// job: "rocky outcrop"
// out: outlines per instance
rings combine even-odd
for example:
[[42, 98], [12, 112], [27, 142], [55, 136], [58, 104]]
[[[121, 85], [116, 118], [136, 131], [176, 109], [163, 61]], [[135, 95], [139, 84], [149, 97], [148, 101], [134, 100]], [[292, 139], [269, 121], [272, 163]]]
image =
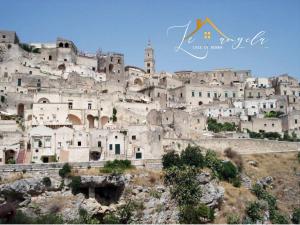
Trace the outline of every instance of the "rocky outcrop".
[[51, 191], [55, 191], [59, 190], [60, 186], [60, 181], [54, 179], [50, 179], [51, 181], [51, 185], [49, 186], [45, 186], [43, 182], [43, 179], [39, 177], [34, 177], [36, 178], [26, 178], [14, 181], [15, 182], [0, 185], [0, 196], [3, 196], [7, 198], [11, 198], [11, 200], [23, 200], [29, 198], [31, 197], [29, 196], [34, 196], [39, 195], [47, 190]]
[[125, 182], [129, 181], [127, 180], [129, 179], [122, 175], [105, 175], [101, 176], [81, 176], [81, 182], [82, 186], [88, 186], [99, 187], [108, 185], [123, 186], [125, 185]]
[[31, 196], [38, 195], [42, 193], [46, 190], [46, 186], [42, 183], [42, 179], [40, 178], [27, 178], [25, 179], [21, 179], [8, 184], [4, 184], [0, 186], [0, 195], [2, 195], [9, 198], [9, 197], [19, 199], [24, 199]]
[[266, 188], [270, 186], [272, 186], [273, 181], [273, 177], [271, 176], [266, 176], [268, 177], [264, 177], [258, 180], [257, 180], [256, 184], [260, 185], [261, 187]]
[[[81, 176], [80, 189], [79, 193], [74, 195], [68, 185], [72, 179], [65, 179], [63, 187], [61, 178], [51, 176], [51, 186], [48, 187], [43, 184], [43, 179], [38, 177], [22, 179], [6, 184], [0, 185], [0, 193], [1, 197], [18, 196], [18, 208], [23, 211], [26, 215], [33, 217], [51, 213], [62, 215], [65, 221], [76, 221], [79, 217], [79, 212], [82, 208], [87, 211], [89, 215], [99, 218], [103, 217], [107, 213], [117, 211], [119, 207], [125, 204], [129, 200], [134, 202], [138, 207], [133, 211], [133, 223], [178, 223], [179, 210], [175, 200], [171, 198], [169, 187], [164, 186], [162, 180], [154, 182], [152, 176], [152, 183], [134, 183], [137, 181], [149, 182], [151, 177], [150, 173], [146, 173], [118, 175]], [[201, 202], [206, 204], [214, 208], [218, 207], [224, 196], [224, 189], [218, 185], [216, 180], [212, 178], [210, 174], [206, 172], [201, 172], [197, 178], [201, 186], [202, 192]]]
[[213, 180], [209, 172], [202, 172], [197, 176], [197, 180], [199, 181], [201, 187], [202, 193], [202, 195], [200, 199], [201, 203], [203, 203], [213, 208], [215, 208], [219, 206], [223, 199], [225, 190], [224, 189], [223, 187], [217, 185], [217, 184], [216, 180]]

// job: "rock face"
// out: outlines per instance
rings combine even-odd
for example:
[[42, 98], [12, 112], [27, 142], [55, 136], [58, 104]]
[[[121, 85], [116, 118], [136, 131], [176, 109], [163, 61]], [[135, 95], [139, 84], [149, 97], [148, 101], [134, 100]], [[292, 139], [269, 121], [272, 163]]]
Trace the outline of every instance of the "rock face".
[[[86, 210], [88, 214], [99, 218], [103, 217], [106, 213], [114, 212], [129, 200], [134, 202], [139, 206], [133, 211], [133, 223], [153, 223], [157, 224], [164, 223], [178, 223], [179, 210], [175, 200], [171, 198], [171, 195], [168, 187], [164, 186], [162, 180], [152, 183], [149, 181], [154, 178], [148, 173], [142, 173], [138, 174], [87, 176], [81, 176], [80, 193], [74, 195], [68, 185], [70, 182], [69, 178], [64, 180], [65, 187], [61, 186], [61, 178], [51, 176], [51, 187], [46, 187], [43, 183], [43, 179], [38, 177], [23, 179], [6, 184], [0, 185], [0, 197], [14, 196], [18, 196], [19, 200], [19, 209], [29, 216], [34, 217], [45, 214], [52, 213], [62, 215], [65, 221], [74, 221], [79, 218], [79, 211], [82, 209]], [[224, 189], [216, 184], [218, 183], [213, 179], [209, 173], [203, 172], [196, 177], [200, 183], [202, 191], [201, 202], [215, 208], [218, 207], [224, 196]], [[141, 183], [136, 183], [136, 181], [144, 181]]]
[[42, 179], [40, 178], [29, 178], [25, 179], [21, 179], [8, 184], [4, 184], [0, 186], [0, 194], [5, 196], [14, 198], [13, 197], [21, 199], [24, 199], [30, 196], [34, 195], [38, 195], [42, 193], [46, 190], [46, 186], [42, 183]]
[[258, 180], [256, 183], [262, 187], [265, 188], [272, 185], [273, 181], [273, 177], [271, 176], [266, 176], [268, 177], [264, 177]]
[[207, 172], [201, 172], [197, 177], [197, 179], [200, 183], [201, 188], [202, 192], [202, 195], [200, 199], [201, 203], [203, 203], [213, 208], [215, 208], [219, 206], [222, 201], [224, 196], [224, 192], [225, 192], [223, 187], [217, 185], [216, 181], [212, 180], [212, 179], [211, 175]]
[[125, 176], [121, 175], [105, 175], [103, 176], [81, 176], [81, 182], [82, 186], [90, 186], [99, 187], [108, 185], [123, 186], [126, 184], [124, 183], [128, 181]]

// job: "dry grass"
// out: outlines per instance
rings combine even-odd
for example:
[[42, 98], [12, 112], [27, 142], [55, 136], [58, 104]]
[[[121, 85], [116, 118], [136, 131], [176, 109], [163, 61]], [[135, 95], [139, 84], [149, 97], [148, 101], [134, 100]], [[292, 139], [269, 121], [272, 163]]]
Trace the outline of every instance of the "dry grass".
[[[241, 155], [244, 167], [243, 172], [254, 182], [263, 177], [272, 176], [274, 180], [273, 183], [273, 188], [268, 190], [271, 193], [277, 198], [278, 205], [279, 209], [286, 213], [291, 213], [295, 206], [300, 206], [300, 189], [299, 176], [295, 175], [300, 172], [300, 164], [297, 160], [297, 153], [270, 153], [266, 154]], [[256, 200], [256, 198], [251, 192], [251, 191], [243, 187], [237, 188], [226, 182], [222, 182], [219, 184], [225, 188], [224, 202], [219, 213], [216, 217], [214, 223], [226, 223], [227, 216], [231, 214], [236, 214], [242, 217], [244, 213], [245, 207], [248, 201]], [[257, 162], [259, 166], [256, 167], [249, 164], [252, 159]]]
[[[291, 212], [295, 206], [300, 206], [300, 181], [299, 176], [296, 175], [300, 173], [300, 164], [297, 160], [297, 153], [292, 152], [290, 153], [279, 153], [265, 154], [247, 155], [243, 156], [245, 172], [253, 181], [257, 181], [256, 180], [266, 176], [272, 176], [274, 180], [273, 181], [273, 188], [269, 190], [278, 200], [278, 205], [280, 209], [286, 212]], [[249, 160], [254, 160], [259, 163], [256, 168], [248, 163]]]
[[224, 201], [219, 212], [214, 221], [214, 223], [220, 223], [224, 224], [228, 221], [226, 221], [227, 216], [234, 213], [242, 217], [244, 213], [247, 203], [248, 202], [253, 200], [257, 198], [247, 189], [243, 187], [237, 188], [226, 182], [220, 182], [220, 185], [223, 186], [225, 190]]
[[0, 180], [0, 184], [10, 183], [15, 181], [18, 180], [25, 178], [30, 178], [31, 176], [29, 174], [21, 172], [15, 172], [8, 175], [9, 176], [2, 177], [1, 182]]
[[137, 169], [139, 170], [132, 171], [131, 175], [132, 174], [136, 175], [133, 180], [132, 183], [139, 186], [152, 187], [155, 185], [162, 184], [163, 182], [163, 175], [162, 171], [158, 171], [142, 169]]

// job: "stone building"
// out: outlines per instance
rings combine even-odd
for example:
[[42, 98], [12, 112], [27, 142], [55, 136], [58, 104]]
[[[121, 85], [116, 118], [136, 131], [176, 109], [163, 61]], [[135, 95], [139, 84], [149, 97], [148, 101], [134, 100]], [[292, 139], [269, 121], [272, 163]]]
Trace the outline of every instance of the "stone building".
[[[172, 149], [181, 150], [188, 143], [222, 136], [229, 139], [249, 138], [247, 130], [253, 131], [278, 132], [281, 136], [285, 132], [294, 133], [300, 137], [300, 88], [298, 80], [286, 74], [269, 78], [252, 76], [250, 70], [219, 69], [208, 71], [179, 71], [174, 73], [165, 71], [157, 72], [155, 65], [154, 49], [149, 42], [144, 51], [144, 69], [134, 65], [125, 65], [125, 57], [122, 53], [106, 52], [86, 53], [82, 51], [70, 40], [58, 38], [52, 43], [39, 43], [21, 44], [15, 32], [0, 31], [0, 164], [9, 163], [32, 163], [100, 161], [118, 159], [143, 160], [160, 159], [164, 153]], [[239, 126], [239, 130], [217, 134], [208, 130], [207, 122], [209, 118], [214, 118], [220, 123], [234, 123]], [[272, 118], [265, 117], [273, 114], [283, 114]]]

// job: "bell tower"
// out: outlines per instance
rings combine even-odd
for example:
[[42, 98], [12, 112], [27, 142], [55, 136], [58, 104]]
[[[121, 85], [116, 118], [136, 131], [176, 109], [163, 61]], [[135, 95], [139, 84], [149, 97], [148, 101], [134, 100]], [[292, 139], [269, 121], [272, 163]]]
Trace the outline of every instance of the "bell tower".
[[155, 72], [155, 65], [154, 50], [151, 45], [151, 43], [149, 39], [146, 49], [145, 47], [145, 51], [144, 62], [146, 73], [149, 74], [154, 74]]

